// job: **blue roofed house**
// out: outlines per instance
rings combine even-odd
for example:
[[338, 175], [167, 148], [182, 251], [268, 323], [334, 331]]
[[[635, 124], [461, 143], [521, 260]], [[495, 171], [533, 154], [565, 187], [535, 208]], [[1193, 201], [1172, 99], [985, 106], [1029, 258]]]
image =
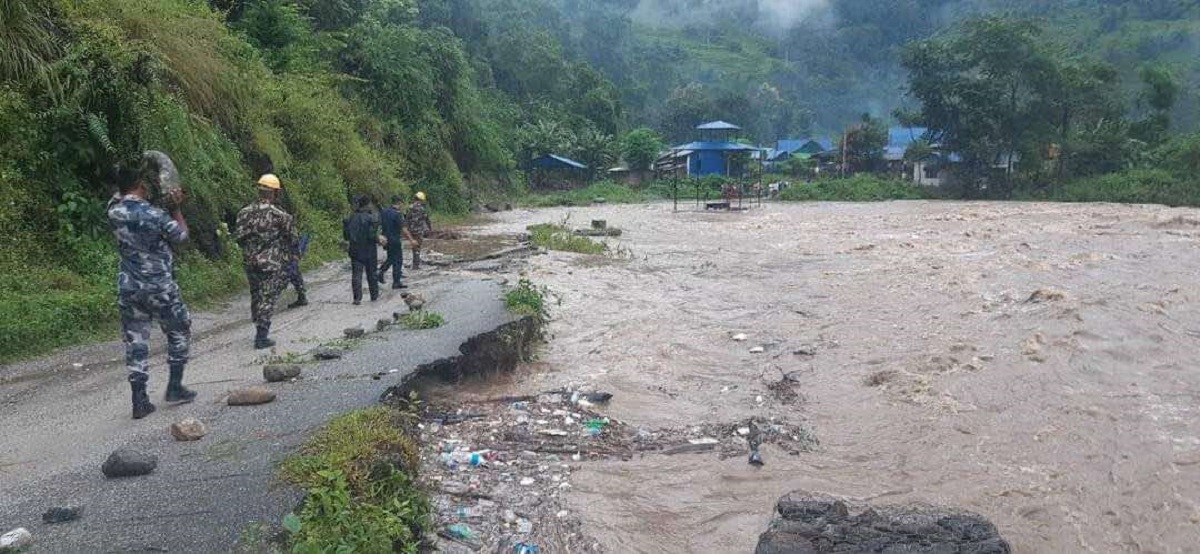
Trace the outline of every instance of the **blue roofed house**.
[[956, 153], [943, 151], [937, 144], [930, 144], [930, 151], [918, 157], [910, 156], [909, 150], [917, 141], [929, 141], [929, 129], [922, 127], [894, 127], [889, 129], [889, 142], [885, 150], [884, 156], [890, 170], [919, 185], [935, 187], [948, 184], [953, 177], [953, 167], [962, 162], [962, 156]]
[[757, 154], [764, 152], [762, 148], [734, 142], [732, 138], [734, 133], [741, 131], [741, 127], [722, 121], [715, 121], [697, 126], [701, 140], [673, 147], [669, 156], [664, 157], [660, 161], [669, 160], [673, 163], [686, 168], [686, 176], [697, 177], [713, 175], [732, 177], [744, 177], [748, 171], [748, 162]]
[[582, 163], [554, 154], [546, 154], [530, 160], [530, 187], [536, 189], [549, 189], [558, 190], [575, 188], [585, 186], [588, 178], [588, 167]]

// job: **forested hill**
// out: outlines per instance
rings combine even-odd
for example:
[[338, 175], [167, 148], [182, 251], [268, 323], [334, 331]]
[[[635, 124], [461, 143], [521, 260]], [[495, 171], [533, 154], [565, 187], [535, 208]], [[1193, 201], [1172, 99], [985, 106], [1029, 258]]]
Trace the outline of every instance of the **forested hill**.
[[[1198, 81], [1196, 53], [1200, 8], [1185, 0], [1064, 0], [369, 0], [0, 0], [0, 360], [95, 334], [115, 313], [111, 291], [115, 253], [104, 223], [103, 204], [113, 189], [108, 170], [146, 149], [166, 150], [178, 164], [191, 197], [186, 209], [196, 237], [181, 256], [180, 277], [192, 299], [242, 286], [236, 250], [221, 228], [253, 194], [253, 177], [267, 169], [282, 175], [289, 208], [315, 237], [315, 259], [337, 256], [338, 223], [352, 194], [366, 192], [381, 198], [418, 187], [429, 192], [439, 213], [464, 213], [480, 195], [510, 194], [520, 186], [519, 167], [536, 155], [555, 151], [599, 169], [619, 162], [620, 138], [633, 127], [651, 127], [670, 141], [688, 139], [696, 122], [720, 118], [744, 125], [746, 138], [767, 143], [782, 137], [836, 132], [865, 112], [885, 117], [905, 102], [899, 61], [905, 43], [937, 34], [964, 17], [1001, 10], [1041, 19], [1064, 50], [1110, 61], [1133, 94], [1142, 65], [1163, 63], [1186, 85]], [[1197, 127], [1195, 87], [1185, 86], [1173, 120], [1177, 129]]]
[[[1066, 55], [1085, 55], [1114, 65], [1131, 91], [1139, 85], [1138, 73], [1147, 63], [1164, 64], [1186, 85], [1200, 84], [1200, 4], [1186, 0], [1149, 0], [1133, 2], [1114, 0], [808, 0], [610, 0], [604, 1], [544, 0], [537, 12], [560, 14], [542, 19], [551, 27], [562, 28], [565, 20], [575, 30], [565, 33], [576, 51], [617, 82], [632, 120], [650, 123], [673, 139], [682, 139], [693, 121], [716, 117], [745, 124], [751, 138], [766, 142], [782, 136], [803, 134], [810, 127], [821, 133], [836, 132], [865, 112], [883, 118], [903, 104], [907, 77], [898, 63], [903, 47], [910, 42], [941, 34], [966, 18], [989, 14], [1031, 19], [1046, 28], [1045, 40], [1057, 43]], [[1200, 124], [1200, 100], [1193, 86], [1184, 86], [1184, 95], [1176, 105], [1174, 119], [1181, 128], [1194, 129]]]

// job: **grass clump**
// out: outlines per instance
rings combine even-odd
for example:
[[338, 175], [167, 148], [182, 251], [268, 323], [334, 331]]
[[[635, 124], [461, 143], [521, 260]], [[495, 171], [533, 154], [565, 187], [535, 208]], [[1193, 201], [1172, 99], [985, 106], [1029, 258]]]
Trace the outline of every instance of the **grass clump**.
[[436, 312], [422, 310], [408, 313], [401, 317], [399, 321], [404, 328], [412, 330], [423, 330], [434, 329], [445, 325], [445, 320], [443, 316]]
[[636, 189], [610, 181], [601, 181], [579, 189], [548, 193], [532, 194], [523, 199], [518, 203], [531, 207], [570, 207], [587, 206], [593, 204], [596, 199], [602, 198], [605, 203], [620, 204], [626, 204], [646, 202], [656, 199], [658, 197], [648, 191]]
[[517, 314], [536, 317], [543, 321], [549, 320], [547, 297], [548, 293], [547, 288], [537, 286], [527, 279], [520, 279], [517, 287], [506, 293], [505, 298], [506, 305], [509, 310]]
[[335, 419], [308, 441], [300, 454], [283, 462], [282, 471], [284, 479], [307, 490], [307, 498], [299, 513], [287, 516], [283, 523], [290, 534], [292, 553], [354, 552], [367, 553], [418, 552], [423, 531], [429, 524], [430, 505], [415, 480], [419, 461], [418, 447], [411, 431], [416, 420], [412, 414], [387, 407], [377, 407], [350, 413]]
[[608, 245], [595, 241], [589, 238], [575, 235], [571, 229], [565, 224], [538, 224], [527, 228], [531, 235], [531, 242], [535, 247], [553, 250], [593, 255], [608, 253]]
[[873, 175], [859, 174], [848, 178], [819, 180], [811, 183], [798, 183], [784, 190], [780, 196], [783, 201], [834, 201], [865, 202], [895, 200], [912, 200], [930, 198], [932, 190], [916, 186], [901, 180], [881, 178]]

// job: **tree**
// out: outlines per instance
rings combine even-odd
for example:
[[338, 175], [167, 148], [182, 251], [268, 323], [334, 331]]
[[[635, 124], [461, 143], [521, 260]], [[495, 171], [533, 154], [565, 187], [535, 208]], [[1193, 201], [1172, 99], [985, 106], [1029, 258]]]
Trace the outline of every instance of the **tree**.
[[[903, 64], [910, 72], [909, 93], [922, 104], [919, 119], [930, 127], [932, 142], [949, 151], [962, 154], [965, 162], [964, 185], [982, 184], [997, 165], [1010, 175], [1023, 168], [1032, 172], [1041, 171], [1048, 152], [1069, 142], [1078, 129], [1095, 128], [1114, 117], [1118, 87], [1115, 72], [1105, 65], [1078, 60], [1057, 51], [1051, 43], [1043, 39], [1041, 29], [1029, 22], [987, 17], [966, 22], [955, 35], [915, 43], [905, 50]], [[995, 185], [988, 190], [1007, 190]]]
[[663, 148], [662, 140], [653, 130], [644, 127], [628, 132], [622, 141], [622, 153], [626, 162], [631, 170], [649, 170]]
[[1139, 102], [1143, 108], [1149, 108], [1150, 112], [1148, 116], [1134, 126], [1133, 133], [1140, 139], [1148, 143], [1155, 144], [1160, 143], [1165, 139], [1170, 127], [1170, 113], [1174, 106], [1179, 92], [1179, 86], [1170, 70], [1160, 65], [1149, 65], [1142, 68], [1140, 75], [1143, 85], [1143, 90], [1140, 95]]
[[574, 158], [588, 166], [589, 170], [593, 175], [610, 167], [619, 157], [619, 146], [613, 136], [593, 127], [587, 127], [576, 134], [573, 154]]
[[860, 123], [846, 132], [843, 144], [843, 152], [848, 172], [875, 171], [883, 157], [883, 151], [888, 141], [888, 133], [886, 128], [880, 120], [872, 118], [867, 114], [863, 114]]

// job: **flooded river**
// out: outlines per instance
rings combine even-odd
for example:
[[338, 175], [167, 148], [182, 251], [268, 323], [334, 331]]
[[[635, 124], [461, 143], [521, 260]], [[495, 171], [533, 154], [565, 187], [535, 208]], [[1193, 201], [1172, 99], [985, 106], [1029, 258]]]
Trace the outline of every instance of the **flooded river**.
[[[887, 503], [919, 501], [968, 508], [993, 520], [1018, 552], [1200, 552], [1200, 210], [1108, 205], [907, 203], [770, 205], [744, 213], [673, 213], [669, 204], [507, 212], [474, 231], [484, 233], [519, 231], [529, 224], [569, 220], [576, 227], [598, 218], [625, 230], [619, 258], [599, 258], [557, 253], [532, 258], [528, 277], [559, 295], [550, 343], [525, 377], [507, 387], [536, 392], [574, 383], [613, 392], [609, 415], [645, 429], [678, 428], [774, 416], [810, 426], [821, 443], [814, 452], [795, 455], [767, 447], [764, 468], [751, 467], [742, 456], [721, 460], [715, 454], [645, 455], [626, 461], [585, 464], [573, 475], [570, 502], [587, 532], [611, 552], [750, 552], [769, 521], [774, 500], [793, 488]], [[782, 398], [767, 387], [788, 374], [800, 398]]]

